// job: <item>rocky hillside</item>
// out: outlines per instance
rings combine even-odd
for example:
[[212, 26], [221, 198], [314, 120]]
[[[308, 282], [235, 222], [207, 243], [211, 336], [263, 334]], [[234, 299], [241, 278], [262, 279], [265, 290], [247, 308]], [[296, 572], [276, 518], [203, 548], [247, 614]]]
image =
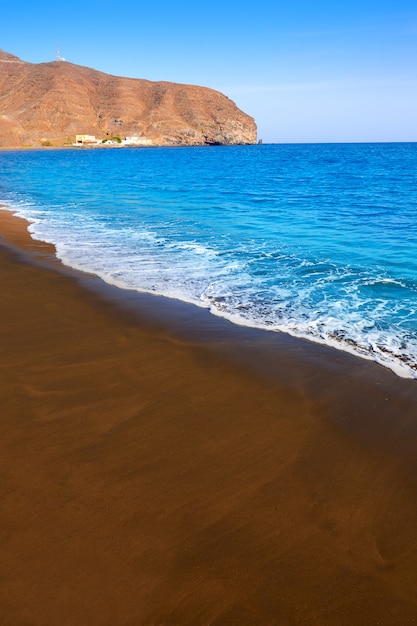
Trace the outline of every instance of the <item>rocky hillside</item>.
[[253, 118], [244, 113], [226, 96], [209, 88], [165, 82], [152, 82], [147, 80], [116, 77], [88, 68], [61, 61], [38, 64], [27, 63], [12, 55], [0, 50], [0, 147], [10, 147], [72, 144], [77, 134], [93, 135], [101, 139], [114, 136], [124, 137], [133, 136], [149, 140], [154, 145], [252, 144], [256, 142], [256, 125]]

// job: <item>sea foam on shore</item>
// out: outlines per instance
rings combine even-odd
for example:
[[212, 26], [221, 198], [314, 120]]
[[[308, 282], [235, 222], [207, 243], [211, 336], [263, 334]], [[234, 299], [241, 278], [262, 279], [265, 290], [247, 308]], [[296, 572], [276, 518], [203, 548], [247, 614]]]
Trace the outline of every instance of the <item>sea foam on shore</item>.
[[4, 194], [10, 208], [30, 221], [32, 236], [55, 244], [59, 258], [72, 267], [97, 274], [107, 282], [128, 289], [157, 294], [209, 308], [213, 313], [239, 324], [283, 332], [334, 347], [374, 361], [393, 370], [398, 376], [417, 378], [417, 266], [414, 218], [417, 148], [412, 144], [365, 145], [263, 146], [205, 149], [132, 150], [127, 153], [79, 153], [72, 151], [6, 154], [0, 160], [6, 183]]

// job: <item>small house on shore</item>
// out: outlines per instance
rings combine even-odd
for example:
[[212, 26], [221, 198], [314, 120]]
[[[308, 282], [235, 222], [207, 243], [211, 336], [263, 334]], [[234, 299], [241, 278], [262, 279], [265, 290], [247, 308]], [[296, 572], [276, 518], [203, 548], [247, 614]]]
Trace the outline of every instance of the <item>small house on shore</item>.
[[135, 135], [133, 136], [128, 136], [122, 141], [123, 145], [138, 146], [146, 146], [153, 145], [153, 141], [152, 140], [145, 137], [139, 137]]
[[78, 134], [80, 135], [76, 135], [76, 140], [74, 145], [88, 145], [95, 144], [99, 143], [99, 139], [98, 141], [95, 136], [91, 135], [90, 135]]

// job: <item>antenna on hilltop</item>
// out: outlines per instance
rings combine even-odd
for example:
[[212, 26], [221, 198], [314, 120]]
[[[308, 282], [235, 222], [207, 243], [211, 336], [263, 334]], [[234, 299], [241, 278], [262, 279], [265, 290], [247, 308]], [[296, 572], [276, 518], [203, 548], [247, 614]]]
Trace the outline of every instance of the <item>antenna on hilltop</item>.
[[56, 61], [65, 61], [65, 58], [62, 57], [60, 53], [59, 43], [57, 43], [56, 54]]

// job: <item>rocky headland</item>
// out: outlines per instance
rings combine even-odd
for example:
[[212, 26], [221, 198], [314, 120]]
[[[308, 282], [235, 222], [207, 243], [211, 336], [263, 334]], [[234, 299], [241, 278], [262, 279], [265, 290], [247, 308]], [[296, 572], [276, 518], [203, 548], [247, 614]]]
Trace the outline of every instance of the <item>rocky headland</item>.
[[0, 50], [0, 147], [27, 147], [71, 145], [76, 139], [76, 135], [90, 135], [100, 140], [113, 137], [133, 137], [145, 145], [223, 145], [252, 144], [256, 142], [257, 129], [254, 119], [242, 111], [224, 94], [206, 87], [112, 76], [99, 71], [60, 60], [51, 62], [36, 64], [26, 62], [13, 55]]

